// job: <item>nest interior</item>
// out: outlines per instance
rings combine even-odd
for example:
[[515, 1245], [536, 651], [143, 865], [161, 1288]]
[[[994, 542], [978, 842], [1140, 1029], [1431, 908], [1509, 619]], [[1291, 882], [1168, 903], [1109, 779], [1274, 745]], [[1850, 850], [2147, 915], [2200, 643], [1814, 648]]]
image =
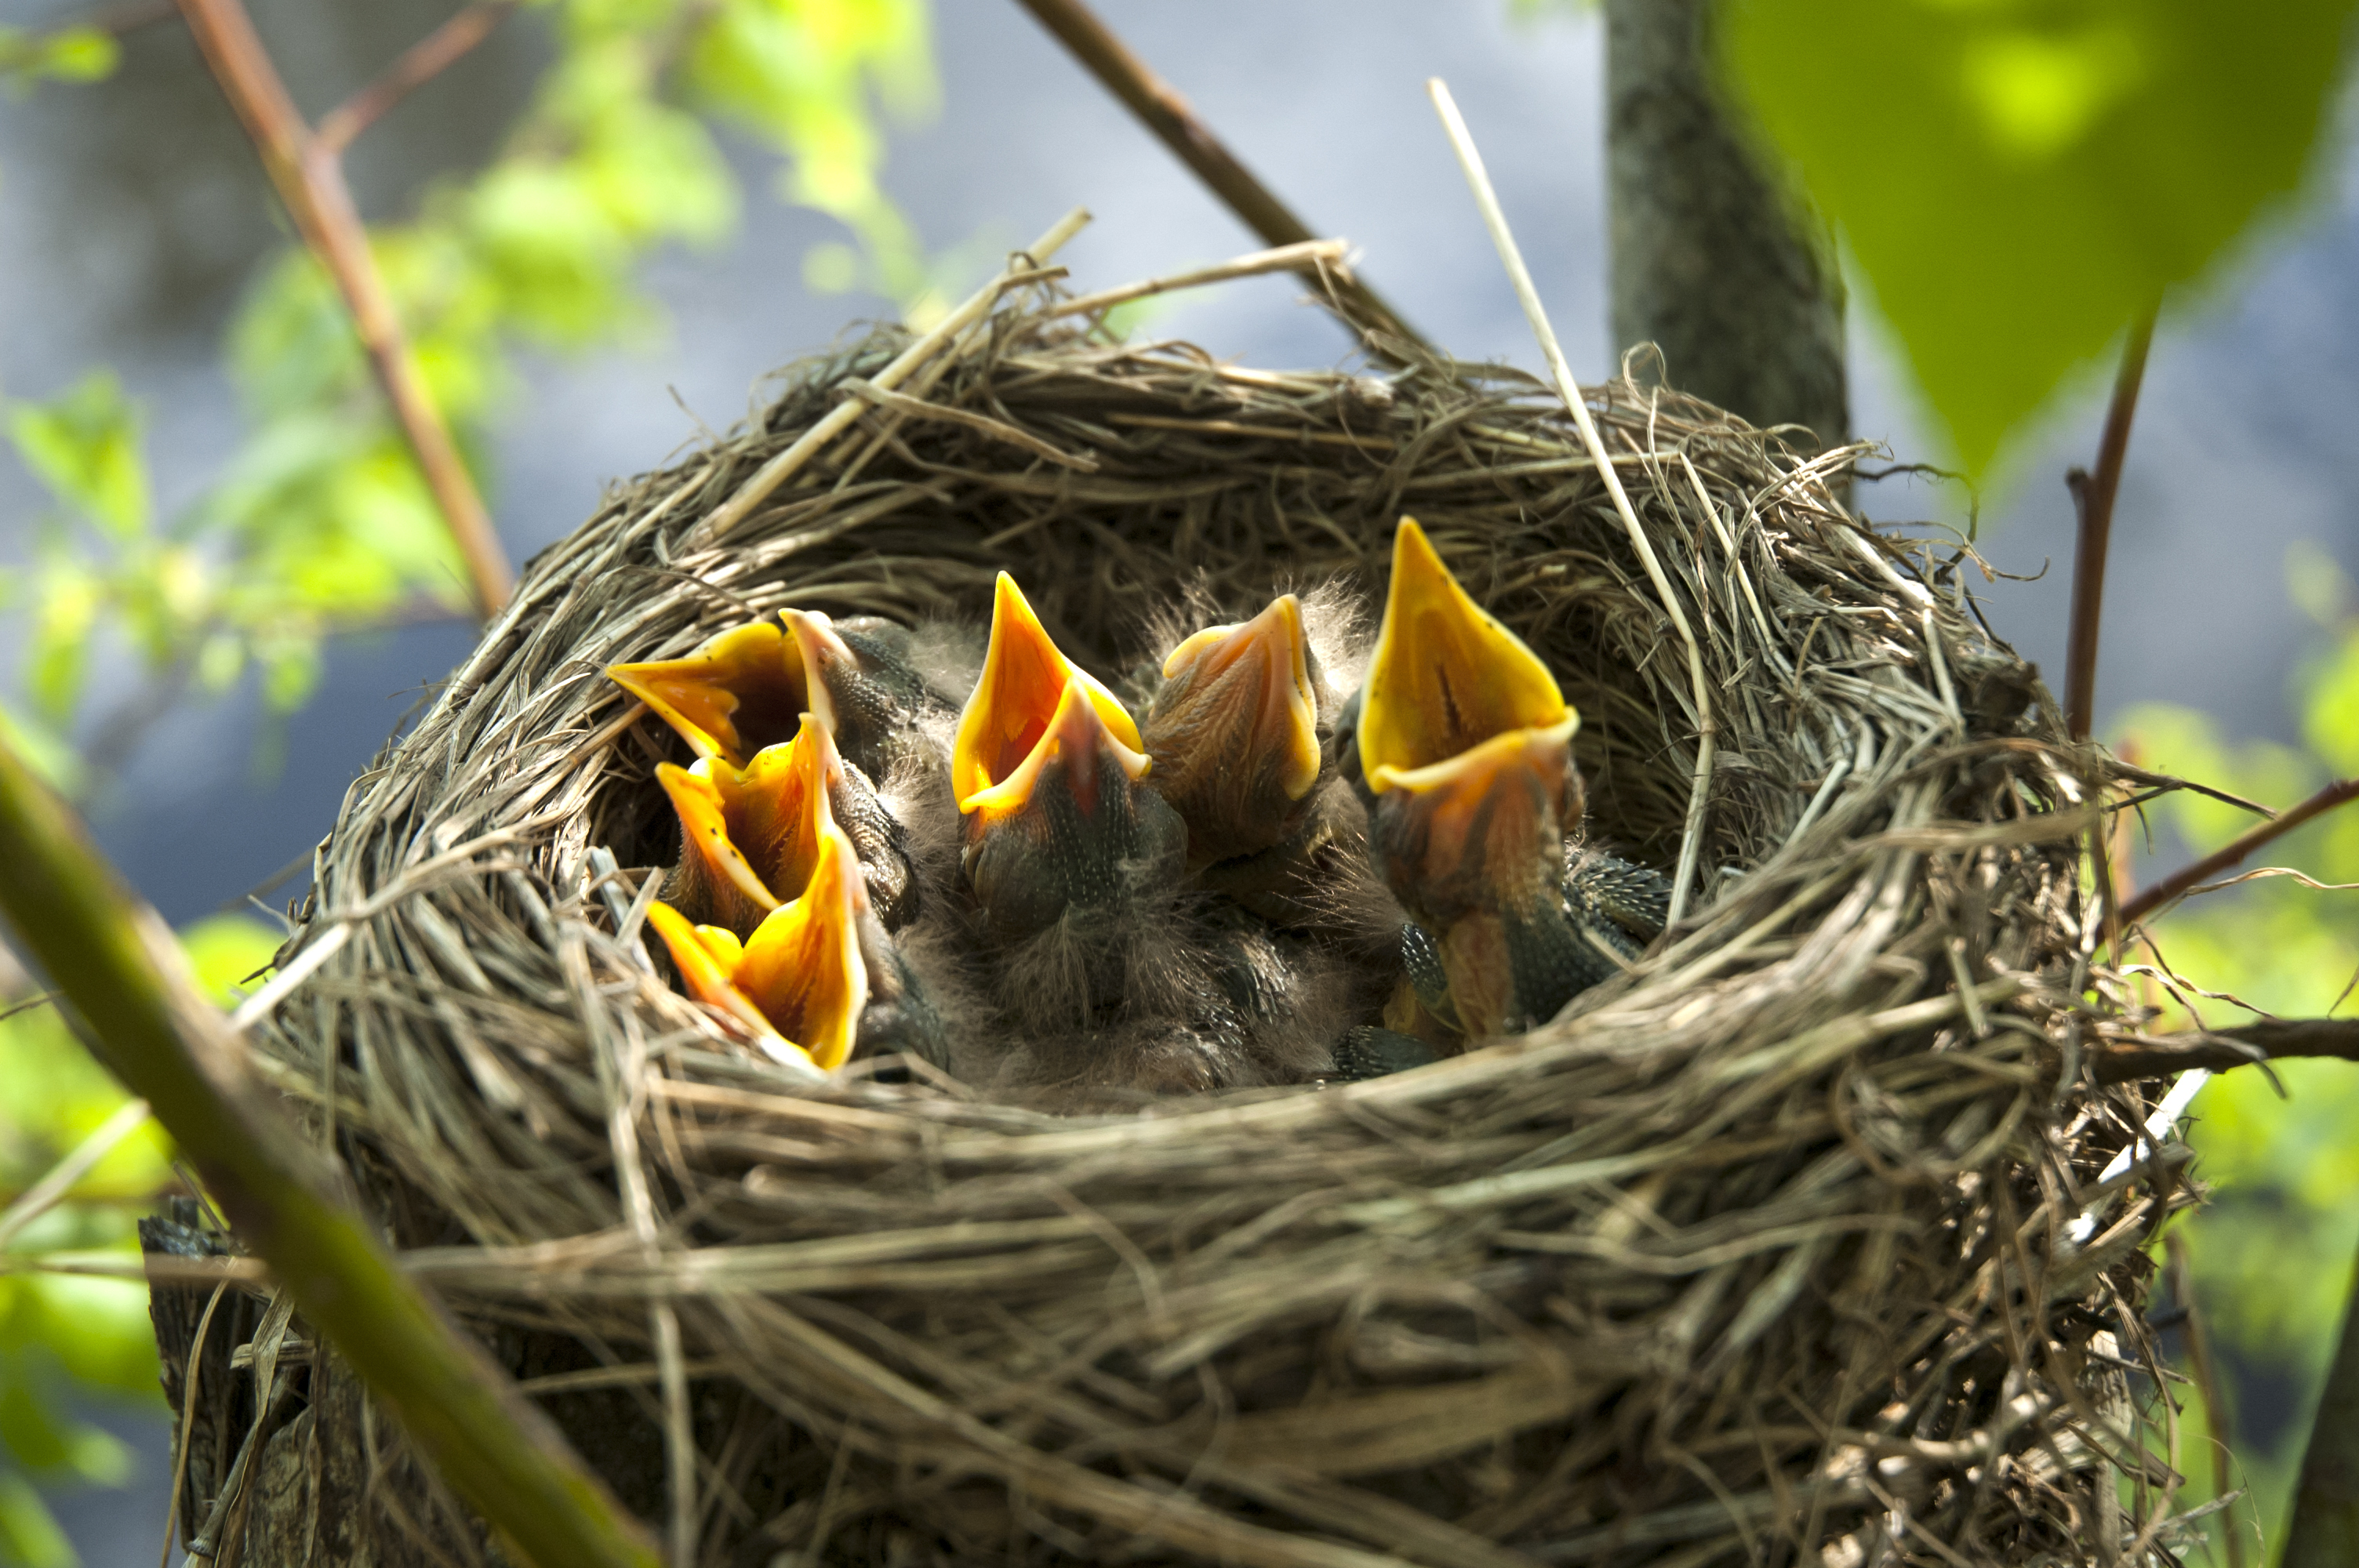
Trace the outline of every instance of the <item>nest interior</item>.
[[[2065, 1563], [2114, 1558], [2163, 1539], [2172, 1476], [2143, 1446], [2145, 1241], [2187, 1191], [2158, 1165], [2098, 1183], [2147, 1110], [2136, 1089], [2083, 1081], [2093, 925], [2079, 871], [2102, 764], [2067, 743], [2033, 673], [1979, 625], [1962, 583], [1970, 555], [1897, 542], [1859, 524], [1832, 492], [1852, 453], [1809, 459], [1704, 404], [1622, 380], [1588, 394], [1602, 435], [1694, 639], [1701, 679], [1564, 406], [1519, 374], [1429, 362], [1388, 377], [1245, 371], [1181, 345], [1123, 346], [1048, 315], [1040, 292], [994, 314], [892, 400], [861, 390], [908, 339], [889, 332], [792, 371], [750, 426], [613, 493], [593, 519], [531, 564], [514, 604], [418, 723], [351, 790], [291, 953], [344, 925], [353, 935], [256, 1031], [263, 1066], [341, 1152], [411, 1265], [489, 1338], [623, 1496], [703, 1563], [1199, 1560], [1267, 1564]], [[1370, 1083], [1177, 1098], [1135, 1113], [1050, 1116], [929, 1082], [800, 1081], [755, 1058], [670, 987], [634, 922], [671, 834], [651, 769], [679, 749], [600, 673], [609, 662], [665, 657], [784, 604], [912, 618], [985, 611], [995, 572], [1014, 571], [1060, 642], [1104, 674], [1128, 667], [1152, 610], [1185, 583], [1237, 602], [1337, 577], [1373, 589], [1399, 515], [1417, 515], [1472, 592], [1548, 658], [1578, 708], [1593, 835], [1669, 872], [1694, 833], [1689, 914], [1632, 968], [1538, 1032]], [[366, 1439], [366, 1507], [391, 1520], [335, 1561], [497, 1561], [497, 1552], [321, 1366], [304, 1410], [268, 1440], [286, 1483], [253, 1509], [250, 1541], [302, 1541], [334, 1478], [288, 1457]], [[844, 396], [869, 409], [723, 540], [705, 520]]]

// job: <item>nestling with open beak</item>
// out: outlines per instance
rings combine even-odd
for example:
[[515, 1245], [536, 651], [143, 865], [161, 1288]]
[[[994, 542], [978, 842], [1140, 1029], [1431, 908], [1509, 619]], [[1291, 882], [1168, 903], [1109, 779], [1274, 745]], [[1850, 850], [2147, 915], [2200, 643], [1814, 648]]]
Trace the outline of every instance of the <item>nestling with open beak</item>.
[[658, 763], [657, 776], [675, 807], [682, 831], [679, 860], [665, 890], [670, 902], [694, 921], [725, 927], [745, 937], [782, 901], [777, 890], [799, 887], [808, 879], [819, 846], [808, 799], [814, 789], [825, 792], [832, 817], [854, 845], [871, 906], [888, 931], [902, 926], [914, 913], [918, 899], [900, 826], [887, 812], [863, 773], [843, 762], [826, 727], [807, 712], [791, 743], [765, 747], [741, 770], [719, 756], [706, 756], [689, 768]]
[[1345, 764], [1369, 804], [1371, 848], [1390, 888], [1414, 920], [1433, 935], [1455, 1024], [1473, 1035], [1516, 1032], [1545, 1022], [1578, 991], [1612, 975], [1629, 948], [1577, 918], [1568, 896], [1566, 837], [1581, 822], [1584, 793], [1570, 748], [1579, 719], [1545, 665], [1520, 639], [1472, 601], [1414, 520], [1404, 518], [1397, 530], [1385, 616], [1357, 707], [1353, 748]]
[[[672, 888], [708, 903], [722, 901], [744, 924], [701, 922], [687, 909], [658, 901], [648, 914], [693, 995], [734, 1017], [774, 1056], [797, 1049], [823, 1069], [853, 1056], [908, 1050], [940, 1064], [947, 1055], [942, 1021], [919, 976], [871, 906], [869, 868], [830, 805], [841, 790], [828, 787], [833, 755], [824, 730], [808, 717], [795, 744], [766, 748], [743, 777], [777, 787], [738, 792], [734, 815], [712, 809], [721, 793], [712, 777], [674, 768], [665, 782], [682, 811], [684, 878], [675, 871]], [[743, 849], [729, 838], [733, 824], [754, 836]], [[728, 777], [737, 771], [709, 758], [699, 764]]]
[[650, 905], [649, 919], [664, 940], [691, 995], [732, 1017], [770, 1054], [784, 1061], [799, 1054], [823, 1070], [836, 1068], [851, 1056], [869, 995], [869, 968], [860, 950], [860, 918], [865, 901], [856, 855], [848, 837], [828, 818], [823, 793], [808, 801], [815, 848], [808, 880], [792, 899], [775, 907], [744, 941], [724, 926], [697, 924], [664, 902]]
[[762, 748], [791, 741], [806, 710], [821, 717], [845, 759], [879, 784], [905, 753], [919, 745], [921, 720], [954, 711], [956, 699], [936, 686], [959, 684], [960, 651], [946, 644], [947, 627], [920, 633], [875, 616], [831, 617], [823, 612], [788, 609], [777, 622], [764, 621], [720, 633], [683, 658], [609, 665], [607, 675], [660, 715], [702, 757], [717, 757], [741, 767]]
[[963, 865], [987, 941], [999, 951], [996, 990], [1001, 1014], [1016, 1030], [995, 1061], [961, 1068], [1003, 1087], [1163, 1092], [1302, 1079], [1325, 1062], [1288, 956], [1262, 932], [1205, 920], [1183, 887], [1189, 828], [1149, 783], [1154, 769], [1134, 721], [1114, 695], [1056, 648], [1010, 577], [1001, 575], [983, 674], [959, 724], [951, 773], [965, 837]]

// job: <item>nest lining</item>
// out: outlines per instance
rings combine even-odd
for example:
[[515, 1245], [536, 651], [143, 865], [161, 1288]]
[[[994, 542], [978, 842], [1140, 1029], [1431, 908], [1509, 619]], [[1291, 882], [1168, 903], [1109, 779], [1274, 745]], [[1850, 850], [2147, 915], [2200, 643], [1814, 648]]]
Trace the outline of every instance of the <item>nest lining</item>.
[[[921, 388], [939, 413], [878, 407], [720, 544], [701, 522], [908, 340], [888, 332], [792, 372], [754, 425], [613, 494], [584, 528], [529, 564], [515, 602], [419, 725], [356, 784], [320, 857], [304, 943], [345, 916], [354, 935], [258, 1032], [271, 1077], [320, 1119], [420, 1271], [531, 1374], [576, 1437], [621, 1423], [639, 1437], [588, 1446], [632, 1508], [665, 1513], [663, 1448], [697, 1451], [691, 1527], [702, 1563], [1206, 1559], [1256, 1563], [2069, 1563], [2152, 1547], [2169, 1517], [2169, 1471], [2145, 1456], [2130, 1368], [2145, 1365], [2143, 1242], [2188, 1192], [2158, 1169], [2102, 1198], [2087, 1190], [2146, 1112], [2136, 1090], [2080, 1081], [2093, 936], [2077, 851], [2103, 764], [2069, 745], [2032, 672], [1973, 621], [1964, 566], [1864, 529], [1829, 491], [1850, 453], [1807, 460], [1712, 407], [1623, 380], [1590, 393], [1596, 421], [1702, 646], [1717, 736], [1690, 917], [1550, 1027], [1410, 1073], [1344, 1087], [1200, 1096], [1132, 1114], [1060, 1117], [984, 1100], [948, 1082], [797, 1081], [735, 1047], [649, 963], [637, 925], [674, 842], [652, 769], [680, 748], [600, 675], [609, 662], [667, 657], [784, 604], [909, 618], [983, 612], [997, 569], [1016, 571], [1060, 644], [1107, 675], [1144, 654], [1137, 630], [1183, 584], [1238, 605], [1332, 578], [1373, 589], [1397, 516], [1413, 511], [1476, 598], [1543, 654], [1576, 707], [1593, 832], [1667, 872], [1679, 861], [1701, 727], [1680, 647], [1561, 405], [1517, 373], [1426, 363], [1390, 380], [1231, 368], [1183, 345], [1115, 346], [1042, 316], [1038, 298], [993, 316]], [[477, 1531], [416, 1476], [375, 1498], [445, 1556], [478, 1552]], [[2098, 1234], [2075, 1248], [2065, 1227], [2094, 1201]]]

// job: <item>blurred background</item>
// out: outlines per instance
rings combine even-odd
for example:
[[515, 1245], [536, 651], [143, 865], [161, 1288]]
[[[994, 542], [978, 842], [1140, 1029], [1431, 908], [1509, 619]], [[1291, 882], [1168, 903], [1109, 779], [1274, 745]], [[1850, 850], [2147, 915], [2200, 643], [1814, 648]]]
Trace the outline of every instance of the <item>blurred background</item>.
[[[223, 987], [266, 958], [277, 932], [245, 896], [309, 854], [369, 758], [474, 641], [459, 580], [399, 449], [389, 446], [332, 296], [302, 263], [249, 143], [170, 6], [0, 3], [0, 391], [14, 444], [0, 450], [0, 722], [79, 797], [114, 862], [196, 944]], [[1016, 5], [852, 5], [820, 72], [793, 67], [794, 113], [777, 110], [760, 38], [689, 59], [698, 114], [659, 101], [644, 59], [546, 6], [526, 7], [357, 138], [347, 170], [393, 283], [514, 559], [524, 560], [588, 516], [604, 487], [743, 417], [766, 373], [869, 319], [937, 312], [1072, 204], [1098, 218], [1060, 257], [1085, 290], [1258, 249], [1258, 243]], [[2359, 482], [2359, 203], [2337, 118], [2298, 202], [2277, 205], [2162, 316], [2117, 507], [2096, 729], [2145, 762], [2288, 805], [2332, 774], [2359, 773], [2359, 523], [2346, 499]], [[1608, 375], [1603, 20], [1593, 10], [1484, 0], [1360, 0], [1342, 27], [1333, 7], [1259, 0], [1103, 0], [1098, 11], [1318, 232], [1353, 240], [1360, 271], [1434, 343], [1538, 370], [1538, 358], [1421, 88], [1440, 74], [1459, 97], [1581, 378]], [[2194, 1136], [2219, 1203], [2186, 1227], [2196, 1292], [2228, 1368], [2246, 1538], [2272, 1541], [2359, 1242], [2359, 1067], [2328, 1061], [2280, 1067], [2288, 1101], [2250, 1073], [2207, 1089]], [[168, 1444], [136, 1286], [0, 1272], [0, 1563], [145, 1562], [163, 1535]], [[1995, 630], [2060, 682], [2074, 518], [2062, 471], [2093, 461], [2110, 364], [2093, 361], [2006, 449], [1978, 492], [1918, 476], [1860, 485], [1855, 504], [1875, 522], [1971, 524], [1995, 568], [1984, 606]], [[2173, 967], [2260, 1009], [2309, 1017], [2337, 1008], [2359, 962], [2355, 896], [2275, 881], [2213, 897], [2159, 925]], [[299, 107], [316, 119], [453, 14], [451, 0], [251, 0], [250, 12]], [[0, 1022], [0, 1206], [111, 1111], [117, 1098], [49, 1020]], [[1330, 365], [1349, 345], [1290, 277], [1183, 294], [1138, 326], [1259, 366]], [[1855, 278], [1848, 347], [1854, 429], [1906, 462], [1953, 460], [1904, 355]], [[143, 1196], [169, 1177], [161, 1143], [134, 1140], [12, 1249], [122, 1250]], [[2163, 806], [2136, 840], [2131, 881], [2147, 881], [2244, 826], [2228, 808]], [[2332, 819], [2269, 852], [2326, 882], [2359, 881], [2359, 828]], [[576, 149], [575, 184], [499, 176], [540, 138]], [[112, 58], [32, 57], [60, 27], [96, 21]], [[299, 871], [261, 903], [300, 897]]]

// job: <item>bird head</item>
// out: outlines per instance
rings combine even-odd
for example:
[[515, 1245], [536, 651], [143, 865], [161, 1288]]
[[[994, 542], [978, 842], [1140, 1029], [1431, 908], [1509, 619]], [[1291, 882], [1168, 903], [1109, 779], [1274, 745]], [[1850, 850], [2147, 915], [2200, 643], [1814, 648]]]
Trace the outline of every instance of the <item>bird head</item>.
[[704, 757], [688, 768], [658, 763], [657, 777], [676, 808], [681, 829], [680, 860], [670, 888], [673, 901], [692, 914], [746, 935], [780, 903], [798, 894], [812, 874], [820, 848], [819, 818], [810, 806], [813, 795], [830, 796], [843, 766], [828, 730], [812, 714], [804, 713], [792, 742], [763, 748], [742, 770], [717, 757]]
[[1321, 728], [1324, 685], [1305, 632], [1300, 600], [1286, 593], [1248, 622], [1209, 628], [1184, 639], [1168, 656], [1143, 730], [1144, 749], [1153, 760], [1155, 787], [1189, 826], [1189, 860], [1194, 868], [1267, 849], [1293, 833], [1322, 772]]
[[881, 778], [889, 766], [897, 741], [915, 719], [925, 693], [922, 679], [908, 662], [910, 634], [907, 629], [874, 617], [832, 618], [825, 612], [789, 608], [779, 611], [806, 679], [811, 709], [836, 738], [847, 756], [873, 777]]
[[1388, 881], [1413, 915], [1440, 929], [1473, 909], [1522, 908], [1552, 895], [1563, 871], [1562, 835], [1582, 815], [1582, 783], [1569, 747], [1579, 720], [1544, 663], [1515, 634], [1477, 605], [1451, 574], [1415, 520], [1404, 518], [1397, 530], [1385, 614], [1361, 695], [1354, 741], [1359, 773], [1372, 801], [1371, 831]]
[[1071, 905], [1109, 906], [1146, 880], [1176, 878], [1185, 845], [1185, 825], [1144, 784], [1152, 768], [1136, 724], [1113, 692], [1058, 651], [1010, 577], [998, 578], [991, 636], [981, 677], [961, 718], [952, 752], [951, 784], [964, 824], [968, 879], [997, 927], [1009, 935], [1044, 928]]
[[606, 675], [668, 721], [701, 757], [716, 757], [739, 767], [766, 747], [788, 741], [797, 733], [801, 715], [811, 707], [801, 654], [783, 626], [764, 621], [719, 633], [681, 659], [610, 665]]
[[736, 1020], [774, 1057], [798, 1054], [823, 1070], [840, 1065], [851, 1055], [870, 990], [868, 964], [861, 952], [865, 895], [855, 851], [850, 839], [828, 815], [824, 791], [812, 795], [816, 851], [809, 876], [797, 897], [774, 907], [745, 941], [725, 927], [697, 924], [665, 902], [650, 905], [649, 918], [664, 939], [690, 993]]

